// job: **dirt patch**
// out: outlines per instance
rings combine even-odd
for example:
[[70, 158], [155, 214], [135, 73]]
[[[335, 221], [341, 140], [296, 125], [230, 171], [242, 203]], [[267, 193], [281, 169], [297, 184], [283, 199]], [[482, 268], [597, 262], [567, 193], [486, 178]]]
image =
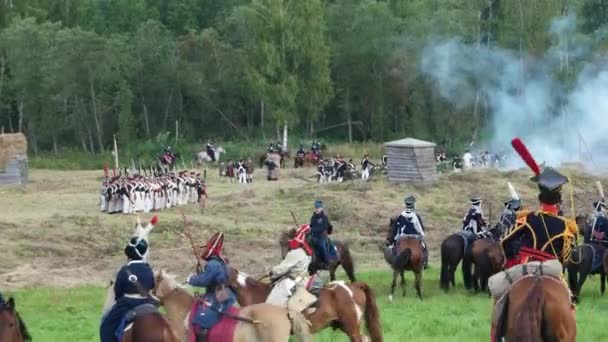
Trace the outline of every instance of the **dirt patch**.
[[[202, 243], [217, 230], [226, 233], [226, 255], [238, 268], [253, 275], [261, 274], [264, 269], [279, 262], [278, 235], [284, 230], [293, 226], [292, 209], [299, 223], [308, 222], [314, 200], [322, 199], [335, 228], [334, 238], [348, 242], [353, 252], [357, 269], [386, 267], [377, 243], [384, 241], [388, 228], [388, 218], [401, 212], [403, 198], [410, 194], [417, 196], [417, 206], [426, 226], [431, 260], [438, 261], [440, 241], [453, 231], [460, 229], [462, 217], [468, 208], [468, 196], [475, 191], [484, 197], [484, 211], [495, 222], [508, 195], [506, 182], [511, 180], [527, 207], [536, 207], [536, 187], [529, 181], [530, 173], [525, 171], [509, 172], [485, 171], [462, 174], [442, 175], [435, 186], [388, 185], [380, 176], [369, 182], [352, 182], [322, 185], [305, 181], [316, 171], [311, 168], [285, 171], [278, 182], [266, 182], [262, 171], [256, 173], [252, 185], [230, 184], [218, 178], [215, 172], [208, 172], [210, 199], [203, 215], [196, 205], [159, 212], [159, 223], [151, 235], [151, 262], [155, 268], [164, 268], [184, 278], [192, 271], [195, 262], [188, 241], [183, 236], [182, 211], [192, 226], [195, 239]], [[25, 189], [0, 189], [0, 288], [11, 289], [34, 286], [66, 287], [85, 284], [106, 285], [125, 261], [123, 248], [134, 229], [135, 215], [110, 215], [99, 212], [98, 200], [99, 181], [103, 171], [64, 172], [33, 170], [30, 174], [32, 181]], [[567, 169], [573, 185], [574, 212], [589, 212], [596, 197], [594, 183], [599, 178]], [[565, 187], [564, 208], [568, 215], [571, 210], [569, 188]], [[153, 214], [141, 214], [142, 220], [150, 219]]]

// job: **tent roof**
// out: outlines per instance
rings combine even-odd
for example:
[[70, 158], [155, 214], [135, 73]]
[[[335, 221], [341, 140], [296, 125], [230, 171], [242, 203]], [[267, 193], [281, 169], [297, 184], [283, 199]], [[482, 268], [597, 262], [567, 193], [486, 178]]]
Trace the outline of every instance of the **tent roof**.
[[385, 143], [385, 146], [398, 147], [435, 147], [436, 145], [435, 143], [421, 140], [409, 137], [402, 139], [393, 141]]

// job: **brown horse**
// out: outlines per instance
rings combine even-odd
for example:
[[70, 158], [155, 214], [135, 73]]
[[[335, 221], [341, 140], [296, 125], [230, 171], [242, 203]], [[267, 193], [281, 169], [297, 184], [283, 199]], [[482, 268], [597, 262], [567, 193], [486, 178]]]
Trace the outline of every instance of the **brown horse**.
[[506, 329], [504, 331], [504, 336], [507, 341], [543, 341], [572, 342], [576, 341], [576, 324], [575, 317], [570, 304], [570, 295], [568, 289], [559, 279], [536, 275], [525, 277], [514, 283], [508, 294]]
[[[286, 161], [290, 159], [291, 159], [291, 155], [289, 151], [284, 151], [279, 154], [280, 156], [279, 164], [280, 168], [286, 168]], [[259, 166], [260, 168], [264, 167], [265, 163], [267, 159], [267, 153], [263, 153], [258, 156]]]
[[504, 261], [502, 250], [499, 240], [507, 228], [507, 225], [498, 222], [494, 227], [486, 232], [486, 237], [474, 241], [471, 250], [471, 259], [474, 265], [473, 278], [473, 286], [475, 291], [487, 291], [488, 282], [488, 278], [494, 274], [502, 270]]
[[401, 280], [400, 284], [404, 297], [406, 293], [404, 271], [409, 270], [413, 271], [415, 275], [415, 286], [418, 298], [422, 301], [422, 292], [421, 288], [423, 267], [424, 269], [423, 250], [419, 241], [415, 238], [404, 236], [396, 241], [392, 250], [388, 248], [384, 249], [384, 255], [385, 259], [389, 264], [393, 270], [393, 278], [391, 288], [391, 292], [389, 296], [389, 300], [392, 301], [394, 292], [396, 285], [397, 277], [400, 276]]
[[[356, 281], [353, 259], [349, 249], [348, 244], [341, 242], [332, 240], [336, 247], [337, 248], [338, 260], [330, 263], [329, 265], [324, 265], [317, 262], [315, 254], [313, 252], [312, 260], [309, 266], [309, 270], [310, 274], [314, 274], [319, 270], [328, 270], [330, 274], [330, 280], [333, 281], [336, 279], [335, 273], [337, 268], [341, 265], [350, 281], [352, 282]], [[282, 258], [284, 258], [288, 251], [288, 241], [295, 236], [295, 229], [291, 229], [282, 233], [279, 240]]]
[[5, 342], [14, 342], [31, 341], [31, 337], [27, 329], [25, 324], [16, 310], [15, 300], [11, 297], [5, 302], [0, 301], [0, 341]]
[[[309, 341], [307, 322], [303, 318], [293, 317], [293, 327], [288, 316], [287, 310], [270, 304], [261, 303], [242, 308], [238, 316], [252, 322], [238, 321], [234, 333], [233, 342], [284, 342], [289, 340], [290, 333], [292, 329], [300, 341]], [[176, 281], [174, 276], [159, 271], [155, 273], [156, 285], [154, 292], [167, 312], [167, 316], [172, 327], [184, 341], [188, 333], [185, 323], [189, 313], [197, 299]]]
[[[372, 342], [379, 342], [383, 340], [379, 314], [373, 291], [366, 283], [358, 282], [347, 284], [343, 282], [333, 282], [320, 289], [317, 308], [310, 308], [304, 311], [304, 315], [311, 325], [311, 332], [315, 333], [330, 326], [341, 330], [349, 337], [351, 342], [364, 341], [360, 328], [362, 318], [364, 318]], [[241, 306], [245, 306], [265, 302], [271, 291], [271, 285], [254, 279], [232, 267], [229, 271], [229, 284], [237, 295], [237, 300]]]

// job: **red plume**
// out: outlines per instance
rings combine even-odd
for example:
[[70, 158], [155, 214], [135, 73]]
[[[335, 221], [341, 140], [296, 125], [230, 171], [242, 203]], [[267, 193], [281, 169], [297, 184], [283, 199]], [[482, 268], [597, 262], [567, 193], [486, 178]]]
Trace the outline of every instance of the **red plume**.
[[156, 215], [154, 215], [150, 222], [151, 225], [156, 225], [158, 221], [158, 216]]
[[540, 175], [540, 168], [520, 138], [514, 138], [511, 142], [512, 146], [524, 161], [528, 165], [535, 175]]

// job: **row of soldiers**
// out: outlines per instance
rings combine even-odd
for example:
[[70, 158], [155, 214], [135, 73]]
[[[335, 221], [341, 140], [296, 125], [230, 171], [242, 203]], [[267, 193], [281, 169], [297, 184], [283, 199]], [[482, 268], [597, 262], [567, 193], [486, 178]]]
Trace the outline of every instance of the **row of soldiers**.
[[169, 208], [199, 202], [206, 196], [206, 190], [204, 180], [194, 172], [182, 171], [177, 173], [159, 174], [149, 177], [137, 174], [132, 176], [116, 176], [111, 178], [107, 176], [103, 178], [99, 196], [100, 200], [100, 208], [102, 212], [127, 214], [137, 212], [145, 212], [158, 211]]

